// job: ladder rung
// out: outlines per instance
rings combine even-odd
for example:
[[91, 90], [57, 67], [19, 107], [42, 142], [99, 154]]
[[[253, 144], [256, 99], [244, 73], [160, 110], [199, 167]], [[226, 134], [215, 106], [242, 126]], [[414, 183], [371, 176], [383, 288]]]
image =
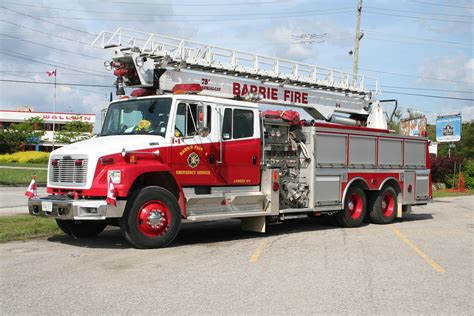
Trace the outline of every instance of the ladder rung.
[[[293, 61], [239, 51], [187, 40], [122, 28], [118, 28], [115, 32], [101, 32], [92, 44], [106, 48], [113, 48], [126, 46], [119, 51], [127, 51], [131, 49], [130, 45], [139, 49], [141, 56], [148, 57], [158, 61], [161, 57], [171, 59], [170, 63], [182, 67], [182, 62], [186, 63], [186, 67], [219, 73], [228, 72], [242, 76], [256, 76], [268, 78], [275, 82], [282, 80], [288, 80], [299, 85], [315, 85], [319, 87], [326, 87], [333, 91], [345, 91], [359, 93], [373, 92], [365, 86], [368, 80], [372, 80], [371, 84], [378, 87], [377, 79], [360, 75], [354, 80], [353, 74], [341, 71]], [[379, 91], [372, 91], [378, 94]]]

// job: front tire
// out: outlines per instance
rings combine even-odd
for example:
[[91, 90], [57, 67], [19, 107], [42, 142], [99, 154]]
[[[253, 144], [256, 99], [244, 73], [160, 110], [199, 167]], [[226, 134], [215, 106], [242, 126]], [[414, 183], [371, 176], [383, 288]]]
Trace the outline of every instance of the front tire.
[[167, 246], [174, 240], [178, 233], [181, 223], [181, 214], [179, 205], [174, 195], [164, 188], [154, 186], [150, 186], [142, 189], [128, 202], [124, 213], [121, 227], [122, 233], [128, 242], [136, 248], [158, 248]]
[[380, 193], [376, 195], [371, 199], [370, 206], [370, 217], [373, 223], [380, 224], [388, 224], [392, 222], [396, 216], [398, 210], [397, 193], [395, 189], [390, 186], [386, 186]]
[[361, 225], [364, 219], [366, 213], [367, 205], [366, 200], [366, 196], [365, 192], [361, 189], [357, 187], [350, 187], [346, 193], [346, 197], [344, 203], [344, 209], [339, 211], [336, 215], [336, 220], [340, 226], [349, 228], [352, 227], [357, 227]]
[[93, 237], [99, 234], [106, 228], [107, 224], [103, 221], [85, 221], [63, 220], [56, 220], [58, 227], [66, 234], [73, 237], [78, 238], [82, 238]]

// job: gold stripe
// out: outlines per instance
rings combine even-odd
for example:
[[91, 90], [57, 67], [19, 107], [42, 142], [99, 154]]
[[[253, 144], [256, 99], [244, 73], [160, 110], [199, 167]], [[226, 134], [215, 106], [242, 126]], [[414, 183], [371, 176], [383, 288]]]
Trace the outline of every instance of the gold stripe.
[[253, 263], [257, 262], [261, 255], [264, 249], [267, 244], [267, 240], [265, 239], [263, 239], [259, 244], [253, 253], [249, 260], [249, 261]]
[[394, 232], [394, 234], [398, 237], [407, 245], [419, 256], [427, 263], [436, 271], [440, 273], [442, 273], [446, 272], [444, 268], [442, 267], [432, 259], [425, 253], [412, 242], [403, 234], [396, 228], [394, 226], [390, 225], [389, 224], [389, 228]]

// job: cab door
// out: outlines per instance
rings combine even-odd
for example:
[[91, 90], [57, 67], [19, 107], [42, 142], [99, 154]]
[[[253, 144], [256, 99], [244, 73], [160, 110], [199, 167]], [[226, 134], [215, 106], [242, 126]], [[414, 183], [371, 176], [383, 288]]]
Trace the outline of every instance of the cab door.
[[223, 106], [221, 110], [222, 124], [222, 160], [219, 166], [220, 173], [224, 179], [226, 185], [258, 185], [260, 181], [260, 167], [261, 153], [258, 109], [246, 108], [241, 108], [233, 106]]
[[178, 182], [183, 186], [212, 186], [223, 182], [220, 176], [216, 166], [219, 155], [217, 119], [215, 113], [217, 105], [189, 100], [178, 100], [177, 103], [173, 135], [171, 143], [171, 167]]

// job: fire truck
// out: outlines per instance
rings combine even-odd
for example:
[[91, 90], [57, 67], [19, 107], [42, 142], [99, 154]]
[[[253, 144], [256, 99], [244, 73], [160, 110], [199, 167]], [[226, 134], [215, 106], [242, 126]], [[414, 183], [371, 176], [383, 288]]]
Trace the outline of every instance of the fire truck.
[[[119, 226], [124, 237], [133, 246], [139, 248], [154, 248], [167, 246], [175, 239], [183, 221], [204, 221], [240, 218], [242, 230], [265, 232], [269, 224], [310, 216], [332, 215], [341, 227], [358, 227], [365, 221], [386, 225], [410, 210], [412, 206], [426, 204], [432, 199], [429, 155], [427, 138], [402, 136], [388, 130], [386, 114], [376, 96], [381, 92], [376, 79], [279, 58], [259, 55], [171, 37], [119, 28], [114, 32], [102, 32], [92, 45], [114, 51], [113, 59], [105, 63], [106, 68], [114, 72], [118, 98], [108, 106], [101, 132], [97, 137], [60, 148], [50, 154], [47, 185], [48, 196], [31, 198], [28, 204], [30, 215], [53, 218], [66, 234], [77, 238], [95, 236], [104, 230], [107, 225]], [[124, 87], [136, 88], [126, 97]]]

